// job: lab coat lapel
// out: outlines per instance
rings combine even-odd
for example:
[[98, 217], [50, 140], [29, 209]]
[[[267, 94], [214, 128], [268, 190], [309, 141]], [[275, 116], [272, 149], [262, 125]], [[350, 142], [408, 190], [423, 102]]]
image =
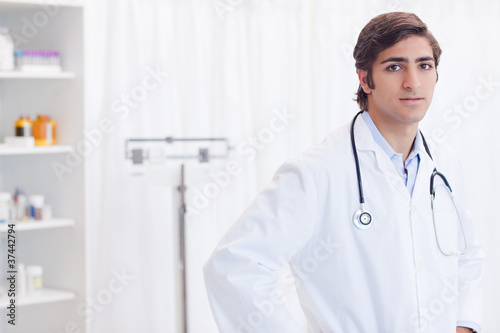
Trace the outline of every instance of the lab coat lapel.
[[375, 156], [375, 164], [379, 171], [383, 173], [389, 183], [399, 192], [410, 200], [411, 198], [409, 193], [394, 165], [390, 159], [380, 146], [375, 142], [369, 129], [362, 117], [358, 117], [355, 126], [355, 133], [356, 145], [358, 150], [358, 154], [370, 152]]

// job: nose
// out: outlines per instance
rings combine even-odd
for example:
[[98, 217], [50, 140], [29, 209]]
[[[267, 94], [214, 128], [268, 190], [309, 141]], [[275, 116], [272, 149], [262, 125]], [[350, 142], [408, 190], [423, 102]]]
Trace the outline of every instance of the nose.
[[404, 80], [403, 84], [404, 88], [410, 91], [414, 91], [419, 89], [421, 87], [421, 83], [419, 75], [418, 69], [414, 68], [408, 68], [405, 72]]

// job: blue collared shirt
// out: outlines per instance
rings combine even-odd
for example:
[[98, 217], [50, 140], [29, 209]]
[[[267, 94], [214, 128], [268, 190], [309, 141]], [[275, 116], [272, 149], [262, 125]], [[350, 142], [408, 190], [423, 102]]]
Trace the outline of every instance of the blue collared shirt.
[[372, 135], [374, 140], [388, 156], [401, 177], [411, 196], [412, 196], [420, 163], [421, 143], [422, 140], [420, 135], [416, 136], [411, 152], [405, 161], [403, 161], [403, 154], [397, 153], [393, 149], [382, 135], [371, 118], [368, 112], [363, 112], [362, 116]]

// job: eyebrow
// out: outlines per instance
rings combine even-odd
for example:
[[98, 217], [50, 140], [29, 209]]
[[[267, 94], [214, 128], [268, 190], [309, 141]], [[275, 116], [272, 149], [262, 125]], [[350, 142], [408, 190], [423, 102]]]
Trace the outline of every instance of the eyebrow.
[[[382, 61], [380, 64], [383, 64], [389, 62], [398, 62], [409, 63], [408, 58], [400, 57], [391, 57]], [[419, 62], [430, 61], [434, 61], [434, 59], [433, 57], [425, 56], [423, 57], [418, 58], [414, 61], [417, 63]]]

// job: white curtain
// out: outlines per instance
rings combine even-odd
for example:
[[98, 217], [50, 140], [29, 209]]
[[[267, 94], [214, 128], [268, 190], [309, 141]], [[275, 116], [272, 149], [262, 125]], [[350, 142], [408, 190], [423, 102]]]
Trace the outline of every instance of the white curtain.
[[[92, 332], [177, 332], [179, 303], [176, 298], [178, 259], [178, 213], [180, 161], [157, 158], [154, 165], [134, 167], [125, 158], [125, 140], [129, 138], [182, 137], [228, 137], [234, 148], [230, 158], [201, 165], [194, 161], [185, 161], [189, 214], [186, 224], [189, 324], [190, 333], [218, 332], [209, 311], [202, 279], [202, 266], [219, 239], [258, 192], [271, 178], [274, 171], [282, 162], [321, 140], [330, 131], [350, 120], [358, 107], [352, 100], [357, 87], [352, 50], [361, 28], [376, 14], [395, 10], [415, 12], [425, 21], [441, 44], [443, 52], [434, 100], [422, 127], [429, 138], [452, 145], [462, 154], [472, 210], [476, 217], [487, 255], [484, 332], [495, 332], [500, 324], [496, 311], [500, 306], [500, 289], [494, 285], [500, 280], [499, 250], [500, 224], [494, 210], [499, 205], [498, 144], [496, 129], [499, 120], [500, 90], [500, 4], [494, 0], [418, 1], [246, 0], [88, 0], [86, 11], [86, 90], [87, 130], [102, 129], [102, 138], [88, 159], [90, 186], [89, 209], [90, 295], [95, 305], [89, 325]], [[118, 273], [126, 276], [119, 291], [113, 293], [113, 299], [104, 301], [98, 297]], [[285, 278], [282, 287], [292, 310], [302, 322], [300, 310], [293, 296], [293, 287]], [[180, 153], [189, 148], [165, 145], [150, 152]]]

